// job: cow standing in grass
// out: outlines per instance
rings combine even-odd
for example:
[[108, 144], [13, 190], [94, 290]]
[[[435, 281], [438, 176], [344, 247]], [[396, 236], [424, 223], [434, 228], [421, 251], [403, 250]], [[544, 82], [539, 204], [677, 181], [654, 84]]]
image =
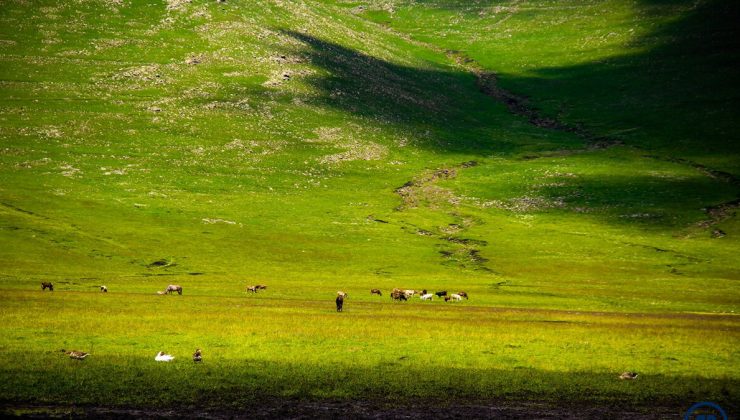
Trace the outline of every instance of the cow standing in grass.
[[52, 291], [54, 290], [53, 283], [49, 282], [41, 282], [41, 289], [42, 291], [48, 288], [51, 292]]
[[394, 289], [391, 294], [391, 298], [394, 300], [402, 301], [406, 301], [408, 300], [405, 294], [400, 290]]
[[182, 295], [182, 287], [179, 285], [173, 285], [171, 284], [170, 286], [169, 284], [165, 290], [166, 293], [171, 294], [174, 292], [176, 292], [180, 295]]
[[382, 293], [380, 289], [371, 289], [370, 293], [372, 294], [370, 295], [378, 294], [376, 295], [382, 296]]
[[336, 298], [336, 306], [337, 312], [342, 312], [343, 308], [344, 298], [342, 295], [338, 295]]

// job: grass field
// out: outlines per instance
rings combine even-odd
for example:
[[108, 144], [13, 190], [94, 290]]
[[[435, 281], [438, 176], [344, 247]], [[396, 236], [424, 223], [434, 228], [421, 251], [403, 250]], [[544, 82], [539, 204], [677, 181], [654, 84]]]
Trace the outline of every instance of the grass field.
[[[239, 410], [269, 398], [309, 401], [431, 402], [435, 405], [535, 402], [649, 408], [653, 403], [683, 411], [696, 401], [716, 401], [736, 415], [740, 390], [740, 292], [740, 224], [735, 216], [740, 198], [737, 5], [720, 1], [350, 1], [254, 2], [94, 0], [77, 2], [0, 0], [0, 350], [0, 402], [11, 410], [30, 405], [159, 408], [188, 407]], [[393, 303], [388, 295], [393, 287], [469, 292], [471, 300]], [[343, 314], [333, 308], [337, 289], [350, 293]], [[86, 361], [69, 360], [59, 349], [91, 351]], [[152, 358], [160, 349], [176, 356], [174, 364], [156, 364]], [[172, 283], [183, 285], [183, 296], [155, 295]], [[203, 350], [205, 362], [197, 366], [188, 359], [197, 346]], [[635, 382], [616, 378], [627, 369], [640, 372]], [[244, 292], [247, 284], [268, 284], [258, 295]], [[41, 292], [40, 281], [53, 281], [55, 292]], [[370, 288], [382, 288], [384, 297], [370, 296]]]

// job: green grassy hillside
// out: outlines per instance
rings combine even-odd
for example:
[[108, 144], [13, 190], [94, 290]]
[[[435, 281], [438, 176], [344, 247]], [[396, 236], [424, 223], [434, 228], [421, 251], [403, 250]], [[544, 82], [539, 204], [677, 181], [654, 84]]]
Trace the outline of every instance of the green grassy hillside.
[[[370, 1], [237, 2], [100, 0], [79, 2], [0, 0], [0, 348], [12, 356], [1, 363], [3, 400], [12, 403], [168, 406], [182, 400], [192, 405], [244, 406], [261, 396], [382, 400], [391, 393], [401, 398], [550, 400], [681, 404], [706, 398], [732, 405], [737, 400], [739, 331], [740, 225], [734, 216], [739, 202], [737, 7], [731, 2]], [[388, 292], [395, 287], [469, 292], [470, 301], [397, 303], [369, 294], [370, 287]], [[81, 363], [65, 359], [58, 348], [93, 349], [93, 356]], [[175, 366], [152, 366], [158, 350], [177, 353]], [[350, 292], [345, 314], [333, 313], [336, 290]], [[186, 357], [196, 347], [203, 348], [209, 363], [192, 367]], [[184, 296], [155, 296], [171, 282], [184, 286]], [[628, 368], [641, 372], [640, 382], [621, 382], [615, 377]], [[440, 360], [445, 367], [421, 381], [413, 380]], [[267, 291], [247, 296], [246, 285], [267, 283]], [[40, 281], [54, 281], [55, 292], [40, 294]], [[342, 380], [326, 372], [343, 365]]]

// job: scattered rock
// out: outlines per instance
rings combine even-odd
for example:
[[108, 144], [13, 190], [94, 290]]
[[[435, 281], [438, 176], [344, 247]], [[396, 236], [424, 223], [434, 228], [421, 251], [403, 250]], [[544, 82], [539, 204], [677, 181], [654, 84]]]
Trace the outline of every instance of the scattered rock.
[[711, 236], [714, 238], [721, 238], [726, 236], [726, 233], [723, 231], [719, 229], [714, 229], [712, 232]]
[[185, 61], [186, 64], [191, 65], [196, 65], [202, 62], [203, 61], [203, 57], [199, 55], [190, 55]]
[[232, 225], [236, 225], [237, 223], [233, 221], [223, 219], [207, 218], [203, 218], [202, 221], [205, 224], [216, 224], [220, 223]]

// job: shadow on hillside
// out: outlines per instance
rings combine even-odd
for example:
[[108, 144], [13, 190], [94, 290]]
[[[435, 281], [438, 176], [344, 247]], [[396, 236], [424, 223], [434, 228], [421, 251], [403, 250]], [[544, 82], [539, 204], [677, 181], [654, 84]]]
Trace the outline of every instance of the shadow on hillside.
[[[719, 184], [714, 180], [697, 173], [695, 177], [671, 177], [657, 171], [653, 176], [647, 174], [623, 175], [580, 176], [565, 183], [555, 181], [547, 183], [532, 194], [536, 197], [540, 196], [545, 199], [544, 203], [560, 203], [563, 209], [598, 217], [613, 224], [637, 225], [647, 230], [673, 230], [686, 228], [702, 219], [708, 220], [709, 216], [701, 216], [701, 210], [708, 202], [715, 203], [722, 202], [735, 193], [732, 185]], [[629, 168], [622, 168], [621, 172], [629, 171]]]
[[[534, 72], [534, 77], [499, 76], [505, 88], [531, 96], [534, 103], [548, 104], [548, 114], [557, 114], [571, 124], [579, 124], [601, 135], [613, 134], [625, 143], [714, 166], [740, 175], [740, 108], [736, 105], [740, 94], [740, 17], [740, 3], [712, 0], [700, 3], [683, 17], [631, 42], [635, 53], [570, 67], [542, 68]], [[665, 13], [665, 1], [642, 0], [638, 6], [643, 14]]]
[[[527, 126], [526, 120], [511, 117], [502, 105], [480, 94], [475, 85], [475, 77], [470, 73], [408, 67], [379, 59], [337, 44], [303, 33], [285, 30], [284, 33], [302, 42], [307, 48], [302, 53], [307, 56], [312, 64], [325, 70], [325, 74], [309, 76], [305, 79], [319, 94], [312, 99], [316, 104], [340, 109], [379, 124], [399, 127], [407, 133], [416, 146], [440, 151], [473, 153], [514, 152], [529, 141], [544, 141], [541, 137], [526, 137], [527, 132], [535, 132], [536, 128]], [[523, 133], [512, 137], [517, 138], [518, 144], [499, 140], [503, 135], [516, 129]], [[572, 138], [562, 143], [580, 143]], [[556, 134], [550, 142], [558, 142]]]

